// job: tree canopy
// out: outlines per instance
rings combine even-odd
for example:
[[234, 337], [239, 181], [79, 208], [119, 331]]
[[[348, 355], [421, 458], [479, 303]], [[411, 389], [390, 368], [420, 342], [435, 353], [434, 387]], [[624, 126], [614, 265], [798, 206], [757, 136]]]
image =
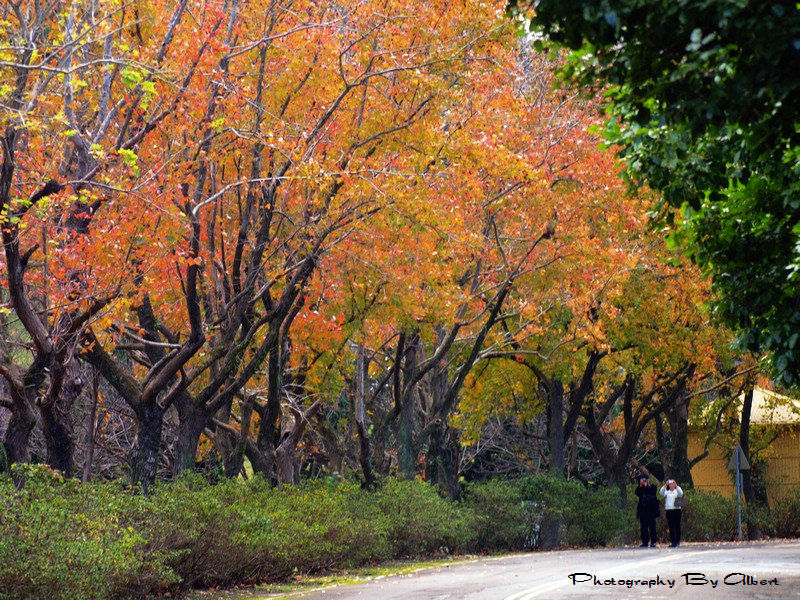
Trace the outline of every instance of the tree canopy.
[[742, 346], [758, 352], [768, 351], [774, 370], [785, 383], [795, 383], [800, 375], [800, 286], [800, 129], [800, 9], [795, 1], [761, 2], [754, 0], [686, 0], [656, 3], [633, 0], [542, 0], [530, 3], [513, 1], [509, 3], [546, 39], [574, 50], [561, 75], [572, 84], [603, 88], [610, 105], [606, 133], [611, 143], [618, 144], [632, 181], [658, 190], [662, 195], [655, 208], [661, 224], [676, 225], [670, 237], [711, 275], [716, 296], [715, 311], [722, 320], [738, 329]]
[[[194, 469], [231, 477], [254, 472], [283, 485], [307, 476], [350, 475], [369, 487], [383, 475], [427, 478], [458, 496], [462, 478], [529, 471], [540, 454], [554, 471], [586, 478], [572, 458], [579, 448], [604, 460], [599, 477], [624, 487], [630, 460], [648, 449], [663, 418], [677, 422], [692, 394], [704, 392], [721, 373], [729, 333], [707, 326], [707, 280], [647, 227], [647, 196], [627, 195], [614, 154], [600, 146], [601, 104], [596, 94], [554, 89], [554, 71], [566, 57], [539, 52], [503, 13], [504, 2], [395, 0], [347, 4], [298, 0], [265, 3], [207, 0], [201, 12], [188, 0], [19, 1], [0, 4], [0, 107], [0, 271], [0, 433], [10, 464], [40, 460], [68, 475], [127, 477], [149, 490], [154, 480]], [[508, 470], [481, 445], [489, 437], [500, 440]], [[611, 453], [617, 436], [625, 449]], [[672, 461], [686, 466], [685, 451]]]

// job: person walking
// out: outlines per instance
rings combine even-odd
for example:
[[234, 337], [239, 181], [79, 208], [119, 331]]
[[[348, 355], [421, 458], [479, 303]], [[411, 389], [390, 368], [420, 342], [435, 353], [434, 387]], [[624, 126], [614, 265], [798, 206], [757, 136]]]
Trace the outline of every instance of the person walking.
[[641, 474], [638, 479], [638, 485], [635, 492], [639, 499], [637, 507], [637, 517], [640, 521], [641, 541], [641, 547], [656, 547], [657, 540], [656, 525], [656, 519], [660, 514], [659, 503], [656, 495], [657, 489], [655, 485], [649, 482], [649, 476], [645, 474]]
[[671, 547], [675, 547], [679, 546], [681, 537], [681, 523], [682, 513], [679, 498], [683, 498], [683, 492], [681, 488], [674, 479], [668, 479], [660, 489], [660, 493], [665, 499], [665, 513], [669, 529]]

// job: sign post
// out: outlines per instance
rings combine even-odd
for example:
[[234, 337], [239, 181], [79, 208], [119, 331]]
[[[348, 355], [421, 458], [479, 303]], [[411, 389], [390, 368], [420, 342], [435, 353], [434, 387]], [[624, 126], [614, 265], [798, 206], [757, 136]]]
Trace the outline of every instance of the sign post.
[[728, 465], [728, 470], [735, 470], [735, 484], [738, 513], [738, 538], [741, 542], [743, 538], [742, 529], [742, 515], [741, 506], [742, 484], [742, 479], [741, 470], [750, 470], [750, 465], [739, 444], [737, 444], [734, 450]]

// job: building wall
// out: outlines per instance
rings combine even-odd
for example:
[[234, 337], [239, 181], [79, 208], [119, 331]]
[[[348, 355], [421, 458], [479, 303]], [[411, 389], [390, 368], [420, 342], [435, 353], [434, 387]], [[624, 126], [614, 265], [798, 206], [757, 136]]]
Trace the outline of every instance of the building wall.
[[766, 475], [768, 486], [767, 490], [770, 501], [788, 496], [792, 491], [800, 488], [800, 426], [785, 427], [776, 441], [770, 447], [770, 456], [767, 463]]
[[[779, 434], [768, 450], [766, 474], [768, 498], [771, 503], [780, 498], [788, 496], [793, 490], [800, 489], [800, 427], [796, 425], [780, 426]], [[733, 472], [728, 470], [730, 450], [725, 450], [715, 443], [709, 447], [709, 456], [692, 467], [692, 476], [696, 488], [718, 492], [726, 497], [733, 498], [735, 491]], [[690, 432], [688, 454], [691, 459], [703, 451], [703, 436]]]
[[[725, 451], [718, 445], [713, 442], [709, 449], [709, 456], [697, 463], [691, 470], [693, 482], [696, 488], [708, 491], [715, 491], [726, 497], [734, 497], [734, 484], [727, 466], [728, 459]], [[688, 441], [688, 455], [691, 460], [703, 452], [704, 436], [690, 431]]]

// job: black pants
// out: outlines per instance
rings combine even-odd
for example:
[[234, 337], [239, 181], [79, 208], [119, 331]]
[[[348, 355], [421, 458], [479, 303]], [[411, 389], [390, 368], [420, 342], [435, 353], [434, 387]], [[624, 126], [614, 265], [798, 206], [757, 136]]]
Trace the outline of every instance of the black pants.
[[646, 545], [650, 544], [653, 545], [657, 543], [656, 524], [656, 519], [655, 515], [650, 517], [640, 519], [640, 524], [642, 545]]
[[681, 509], [671, 509], [665, 511], [670, 535], [670, 540], [672, 545], [675, 546], [679, 545], [681, 538]]

